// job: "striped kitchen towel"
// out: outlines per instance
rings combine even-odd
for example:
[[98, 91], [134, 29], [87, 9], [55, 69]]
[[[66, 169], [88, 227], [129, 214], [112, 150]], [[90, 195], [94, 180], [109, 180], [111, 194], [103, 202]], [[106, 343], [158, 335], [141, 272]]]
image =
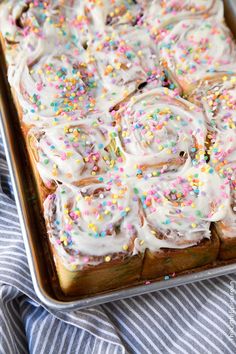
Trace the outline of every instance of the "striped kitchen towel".
[[119, 301], [83, 310], [67, 313], [55, 312], [45, 307], [36, 296], [33, 289], [13, 195], [2, 143], [0, 141], [0, 294], [0, 354], [30, 353], [39, 354], [57, 354], [64, 353], [95, 354], [132, 353], [151, 354], [162, 353], [209, 354], [236, 353], [236, 301], [236, 274], [221, 277], [133, 298]]

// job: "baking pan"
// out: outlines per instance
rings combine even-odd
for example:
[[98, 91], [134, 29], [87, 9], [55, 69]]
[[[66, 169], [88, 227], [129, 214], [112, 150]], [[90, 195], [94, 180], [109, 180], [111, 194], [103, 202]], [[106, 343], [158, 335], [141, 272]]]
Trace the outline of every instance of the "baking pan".
[[[39, 212], [38, 200], [35, 191], [34, 181], [30, 172], [31, 170], [26, 151], [23, 138], [21, 138], [21, 131], [19, 122], [7, 80], [3, 53], [0, 50], [0, 108], [1, 114], [0, 127], [10, 173], [24, 241], [28, 261], [34, 288], [37, 296], [47, 307], [59, 311], [67, 311], [80, 309], [104, 303], [139, 295], [184, 284], [190, 283], [231, 273], [236, 271], [236, 259], [229, 262], [217, 262], [214, 266], [212, 265], [190, 271], [186, 271], [175, 277], [167, 277], [149, 282], [136, 284], [131, 287], [116, 290], [81, 298], [68, 298], [63, 295], [58, 284], [55, 268], [49, 248], [48, 239], [45, 228], [43, 219]], [[226, 21], [236, 37], [236, 0], [225, 0], [225, 13]]]

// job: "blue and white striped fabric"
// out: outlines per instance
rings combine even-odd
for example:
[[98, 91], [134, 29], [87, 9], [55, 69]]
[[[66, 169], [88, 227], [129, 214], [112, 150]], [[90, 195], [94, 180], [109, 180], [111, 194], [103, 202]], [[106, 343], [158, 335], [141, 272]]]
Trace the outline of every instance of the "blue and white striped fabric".
[[67, 313], [54, 312], [44, 307], [37, 298], [33, 290], [16, 210], [2, 144], [0, 143], [0, 311], [0, 354], [30, 353], [35, 354], [73, 353], [86, 354], [161, 353], [209, 354], [236, 353], [236, 274], [205, 281], [130, 299], [115, 302], [88, 309]]

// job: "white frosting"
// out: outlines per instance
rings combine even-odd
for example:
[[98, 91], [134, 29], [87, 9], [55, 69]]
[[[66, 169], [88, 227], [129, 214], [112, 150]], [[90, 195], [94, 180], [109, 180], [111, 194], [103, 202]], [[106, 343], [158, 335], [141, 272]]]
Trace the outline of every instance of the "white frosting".
[[224, 181], [228, 182], [231, 189], [231, 197], [226, 216], [222, 221], [222, 230], [225, 236], [233, 238], [236, 234], [236, 197], [235, 190], [236, 186], [235, 182], [236, 176], [236, 142], [235, 138], [236, 128], [236, 75], [234, 66], [224, 66], [218, 68], [215, 73], [212, 73], [199, 82], [197, 87], [193, 92], [189, 99], [201, 105], [206, 112], [208, 128], [210, 130], [209, 137], [211, 141], [211, 145], [208, 152], [210, 156], [210, 164], [215, 168], [219, 175]]
[[228, 183], [231, 189], [231, 193], [230, 204], [229, 202], [227, 213], [224, 218], [221, 219], [223, 224], [223, 232], [225, 236], [230, 237], [235, 237], [236, 233], [236, 138], [235, 140], [236, 129], [225, 132], [218, 132], [213, 140], [214, 142], [210, 150], [210, 162], [212, 166], [216, 169], [219, 175], [225, 183], [229, 182]]
[[102, 175], [114, 167], [118, 163], [112, 142], [112, 139], [105, 127], [99, 127], [98, 123], [84, 120], [82, 123], [68, 125], [60, 125], [56, 127], [42, 130], [34, 128], [28, 133], [30, 143], [36, 156], [37, 167], [40, 175], [45, 184], [50, 188], [51, 183], [55, 180], [62, 182], [75, 184], [82, 179]]
[[220, 131], [223, 133], [232, 130], [236, 130], [236, 76], [235, 71], [229, 74], [233, 68], [229, 67], [217, 68], [217, 72], [210, 75], [202, 80], [199, 84], [195, 91], [191, 95], [190, 99], [196, 102], [201, 104], [206, 113], [208, 120], [208, 126], [211, 131], [214, 130]]
[[190, 158], [195, 165], [204, 161], [205, 140], [206, 136], [205, 118], [203, 112], [198, 107], [179, 97], [175, 97], [172, 91], [165, 89], [155, 89], [138, 96], [133, 96], [128, 105], [119, 112], [118, 127], [121, 144], [120, 149], [125, 157], [125, 165], [128, 174], [132, 174], [138, 169], [147, 170], [149, 165], [151, 170], [160, 170], [164, 168], [166, 170], [174, 169], [183, 164]]
[[[27, 56], [32, 61], [38, 58], [38, 57], [51, 51], [53, 47], [58, 47], [58, 45], [68, 43], [71, 33], [69, 28], [66, 22], [60, 22], [60, 9], [57, 1], [43, 2], [38, 0], [37, 5], [31, 2], [23, 1], [11, 0], [9, 1], [4, 1], [2, 5], [0, 5], [0, 30], [6, 40], [7, 50], [6, 54], [8, 63], [10, 64], [19, 62], [21, 57], [18, 58], [17, 53], [21, 56]], [[65, 13], [61, 15], [65, 18]]]
[[158, 79], [161, 71], [157, 64], [158, 62], [158, 58], [151, 43], [146, 31], [138, 28], [134, 30], [131, 28], [119, 32], [115, 30], [107, 29], [103, 35], [99, 33], [93, 37], [93, 41], [89, 44], [89, 52], [95, 59], [99, 74], [103, 82], [104, 91], [112, 94], [114, 98], [114, 104], [121, 101], [136, 90], [139, 86], [141, 84], [151, 79]]
[[133, 194], [130, 187], [124, 182], [117, 179], [110, 183], [107, 179], [106, 183], [91, 184], [81, 189], [74, 187], [65, 185], [59, 186], [55, 194], [48, 197], [44, 202], [45, 216], [48, 226], [51, 241], [69, 269], [79, 269], [87, 264], [94, 265], [113, 259], [129, 256], [137, 253], [133, 244], [137, 233], [136, 226], [137, 228], [138, 203], [133, 202]]
[[156, 57], [150, 48], [141, 41], [134, 40], [134, 31], [125, 31], [126, 43], [120, 38], [110, 42], [115, 32], [111, 32], [111, 37], [107, 35], [101, 39], [95, 40], [90, 49], [86, 51], [81, 46], [70, 44], [69, 48], [65, 50], [65, 45], [61, 43], [51, 52], [51, 40], [45, 47], [40, 40], [32, 52], [20, 52], [15, 63], [9, 66], [8, 74], [10, 83], [16, 92], [24, 113], [23, 119], [26, 124], [41, 126], [50, 126], [62, 123], [78, 120], [92, 113], [99, 114], [105, 119], [114, 105], [122, 101], [142, 84], [154, 80], [160, 87], [162, 71], [156, 65]]
[[64, 185], [59, 186], [55, 194], [49, 196], [44, 203], [45, 215], [52, 242], [68, 268], [74, 267], [78, 269], [86, 264], [98, 264], [104, 261], [104, 257], [109, 256], [108, 260], [117, 257], [117, 253], [134, 254], [142, 252], [147, 248], [154, 252], [164, 248], [183, 248], [198, 244], [204, 238], [210, 238], [210, 222], [224, 219], [229, 206], [229, 184], [221, 179], [210, 165], [206, 164], [200, 168], [186, 165], [176, 173], [163, 174], [163, 177], [138, 180], [134, 178], [127, 179], [123, 176], [110, 174], [110, 178], [105, 180], [101, 183], [93, 184], [80, 188]]
[[9, 80], [17, 94], [20, 104], [23, 108], [23, 121], [27, 124], [41, 126], [53, 126], [62, 123], [76, 121], [89, 116], [100, 116], [103, 120], [107, 118], [110, 107], [116, 104], [119, 100], [124, 98], [122, 93], [124, 89], [121, 87], [113, 86], [113, 90], [107, 89], [104, 93], [104, 86], [96, 66], [91, 58], [83, 49], [71, 48], [71, 51], [62, 51], [56, 50], [50, 55], [43, 55], [32, 67], [23, 53], [17, 65], [10, 65], [8, 72]]
[[[51, 241], [68, 269], [73, 270], [131, 256], [149, 249], [154, 252], [164, 248], [183, 248], [198, 244], [202, 239], [210, 237], [210, 222], [222, 221], [233, 225], [231, 229], [235, 230], [235, 115], [235, 77], [227, 75], [219, 83], [199, 82], [214, 70], [220, 72], [229, 64], [233, 65], [236, 59], [235, 45], [228, 30], [222, 22], [222, 2], [214, 0], [185, 1], [107, 0], [92, 1], [78, 0], [41, 2], [30, 2], [28, 9], [25, 1], [10, 0], [0, 6], [0, 29], [7, 41], [7, 53], [9, 81], [16, 93], [23, 111], [23, 121], [30, 128], [29, 139], [41, 178], [48, 188], [52, 185], [57, 190], [44, 201], [45, 218]], [[157, 87], [164, 85], [160, 60], [171, 78], [187, 91], [197, 82], [198, 88], [192, 99], [205, 109], [180, 98], [175, 92]], [[206, 121], [213, 137], [210, 164], [205, 162], [205, 143], [207, 132]]]
[[206, 18], [212, 16], [216, 17], [219, 21], [223, 21], [223, 2], [219, 0], [160, 0], [153, 0], [151, 1], [147, 1], [148, 5], [145, 9], [144, 21], [149, 25], [151, 25], [151, 32], [154, 34], [157, 30], [169, 25], [177, 22], [184, 19], [197, 18]]
[[205, 76], [207, 72], [214, 70], [223, 65], [234, 63], [236, 59], [236, 48], [235, 43], [228, 28], [222, 23], [220, 23], [213, 18], [206, 21], [196, 20], [186, 20], [178, 23], [160, 45], [160, 54], [162, 61], [166, 63], [169, 72], [172, 78], [179, 83], [182, 88], [188, 91], [192, 84]]
[[102, 0], [96, 3], [84, 0], [85, 1], [80, 2], [79, 7], [84, 9], [84, 11], [89, 19], [91, 25], [95, 31], [105, 31], [107, 27], [111, 26], [116, 28], [123, 25], [131, 25], [136, 22], [139, 17], [141, 13], [141, 8], [135, 1], [131, 0]]
[[206, 164], [200, 168], [196, 167], [185, 167], [176, 174], [171, 173], [163, 175], [163, 177], [140, 181], [138, 188], [139, 189], [138, 196], [142, 202], [144, 218], [143, 225], [139, 230], [139, 241], [140, 249], [144, 249], [148, 248], [152, 251], [156, 251], [162, 247], [173, 248], [182, 248], [189, 247], [198, 243], [204, 238], [210, 238], [210, 230], [209, 232], [210, 221], [217, 221], [224, 218], [228, 209], [229, 201], [229, 187], [227, 182], [222, 181], [213, 169]]

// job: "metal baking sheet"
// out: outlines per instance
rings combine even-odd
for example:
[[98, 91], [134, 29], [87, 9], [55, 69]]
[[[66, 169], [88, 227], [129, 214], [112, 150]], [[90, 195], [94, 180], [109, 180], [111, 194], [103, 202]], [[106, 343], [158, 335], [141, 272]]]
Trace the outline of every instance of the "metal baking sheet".
[[[236, 260], [227, 263], [223, 262], [219, 262], [215, 267], [196, 269], [193, 271], [187, 271], [175, 277], [164, 280], [152, 281], [145, 284], [140, 284], [127, 288], [112, 291], [79, 299], [63, 297], [59, 287], [51, 286], [56, 283], [56, 273], [49, 249], [48, 240], [43, 223], [38, 212], [38, 208], [37, 199], [35, 195], [34, 181], [30, 173], [30, 166], [28, 161], [23, 139], [20, 139], [21, 133], [16, 111], [12, 99], [4, 67], [4, 62], [3, 53], [0, 51], [0, 62], [1, 66], [0, 75], [0, 113], [1, 111], [0, 127], [13, 186], [25, 247], [34, 288], [39, 299], [49, 308], [59, 311], [67, 311], [80, 309], [104, 303], [156, 291], [223, 275], [231, 273], [236, 271]], [[225, 0], [225, 14], [227, 22], [236, 37], [236, 0]]]

